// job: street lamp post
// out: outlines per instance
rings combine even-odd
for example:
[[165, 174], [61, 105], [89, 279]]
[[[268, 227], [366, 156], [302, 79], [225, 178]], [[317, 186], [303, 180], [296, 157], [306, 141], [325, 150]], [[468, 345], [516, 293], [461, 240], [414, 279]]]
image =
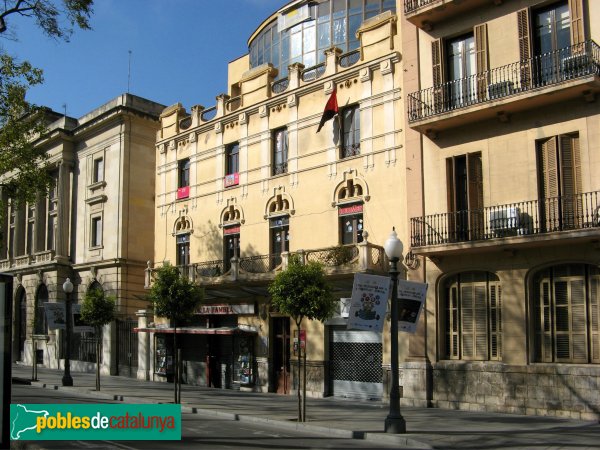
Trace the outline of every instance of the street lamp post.
[[73, 284], [68, 277], [63, 284], [63, 290], [66, 295], [65, 309], [66, 321], [65, 340], [66, 342], [65, 351], [64, 374], [62, 378], [62, 386], [73, 386], [73, 380], [70, 373], [70, 360], [71, 338], [71, 328], [72, 324], [71, 319], [71, 294], [73, 291]]
[[389, 399], [389, 413], [385, 420], [385, 432], [398, 434], [406, 432], [406, 423], [400, 411], [399, 376], [398, 347], [398, 321], [399, 317], [397, 296], [398, 270], [398, 262], [402, 260], [403, 247], [402, 242], [398, 239], [394, 227], [392, 232], [384, 244], [384, 250], [390, 262], [390, 267], [389, 272], [392, 282], [391, 307], [391, 387]]

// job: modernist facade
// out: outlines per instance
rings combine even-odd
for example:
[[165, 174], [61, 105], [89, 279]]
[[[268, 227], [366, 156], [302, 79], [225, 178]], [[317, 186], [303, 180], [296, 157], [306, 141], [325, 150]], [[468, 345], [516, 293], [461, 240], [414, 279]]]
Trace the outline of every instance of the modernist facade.
[[[404, 0], [402, 34], [407, 102], [406, 146], [419, 156], [423, 175], [423, 213], [410, 215], [410, 243], [413, 252], [423, 259], [429, 288], [423, 337], [427, 350], [427, 376], [404, 388], [429, 403], [440, 407], [593, 418], [600, 416], [600, 268], [600, 105], [597, 100], [600, 89], [599, 3], [585, 0], [554, 1], [462, 2]], [[418, 394], [425, 380], [429, 389]]]
[[[19, 209], [8, 206], [0, 264], [2, 271], [14, 275], [14, 295], [13, 350], [14, 360], [30, 364], [34, 361], [46, 367], [61, 368], [65, 345], [58, 331], [49, 330], [43, 306], [44, 302], [62, 302], [66, 299], [62, 287], [66, 278], [70, 278], [75, 287], [72, 296], [72, 303], [78, 303], [89, 289], [102, 289], [105, 293], [116, 297], [118, 321], [104, 329], [102, 367], [103, 372], [125, 375], [136, 373], [137, 355], [137, 336], [131, 331], [137, 320], [135, 313], [146, 305], [143, 270], [153, 251], [155, 141], [159, 123], [158, 118], [165, 106], [125, 93], [78, 119], [51, 112], [48, 116], [48, 133], [36, 142], [49, 156], [49, 165], [55, 184], [49, 195]], [[93, 370], [96, 362], [94, 336], [90, 333], [74, 333], [70, 341], [73, 371]]]
[[[186, 383], [287, 393], [296, 381], [290, 362], [298, 336], [290, 319], [270, 309], [266, 288], [277, 272], [286, 268], [290, 255], [297, 254], [303, 260], [323, 262], [340, 302], [350, 296], [355, 272], [386, 274], [387, 266], [382, 246], [394, 226], [408, 237], [403, 146], [403, 106], [396, 9], [395, 1], [337, 1], [291, 2], [263, 22], [249, 40], [249, 54], [229, 63], [228, 93], [218, 96], [215, 107], [192, 106], [190, 112], [176, 104], [163, 112], [157, 147], [155, 243], [154, 261], [148, 272], [148, 285], [152, 269], [166, 262], [176, 265], [205, 288], [206, 301], [193, 322], [180, 331]], [[382, 398], [389, 368], [389, 334], [346, 331], [343, 313], [325, 324], [304, 322], [307, 337], [308, 395], [347, 395]], [[172, 370], [170, 344], [174, 331], [163, 320], [147, 317], [140, 326], [140, 378], [169, 379]], [[324, 106], [336, 94], [340, 113], [317, 133]]]

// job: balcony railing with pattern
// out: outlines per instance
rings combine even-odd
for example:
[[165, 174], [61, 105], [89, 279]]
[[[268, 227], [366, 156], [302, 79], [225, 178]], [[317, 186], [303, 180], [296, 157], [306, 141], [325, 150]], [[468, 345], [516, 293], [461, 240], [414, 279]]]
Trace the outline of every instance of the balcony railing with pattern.
[[339, 66], [343, 68], [347, 68], [357, 63], [360, 59], [360, 51], [361, 50], [358, 49], [345, 53], [339, 56], [338, 61]]
[[343, 245], [345, 246], [330, 247], [321, 249], [309, 250], [305, 252], [307, 262], [317, 262], [322, 264], [326, 267], [338, 267], [355, 262], [358, 257], [359, 251], [357, 245]]
[[282, 258], [280, 254], [271, 254], [267, 255], [260, 255], [240, 258], [239, 263], [240, 269], [248, 273], [258, 274], [271, 272], [281, 265], [282, 261]]
[[214, 260], [212, 261], [208, 261], [195, 264], [195, 269], [198, 276], [203, 277], [213, 278], [218, 277], [222, 275], [226, 272], [225, 267], [225, 262], [222, 260]]
[[417, 11], [419, 9], [434, 3], [437, 2], [442, 2], [439, 0], [404, 0], [404, 12], [407, 14]]
[[412, 248], [461, 242], [482, 241], [499, 238], [535, 235], [553, 232], [583, 230], [600, 226], [600, 190], [571, 196], [563, 196], [488, 207], [480, 209], [437, 214], [411, 219], [411, 244]]
[[559, 84], [571, 80], [592, 75], [600, 75], [600, 47], [592, 40], [577, 44], [497, 68], [409, 94], [409, 123], [467, 107], [516, 95], [536, 89]]
[[326, 63], [321, 63], [307, 68], [302, 71], [302, 81], [306, 82], [313, 81], [317, 79], [325, 73], [326, 67]]
[[273, 82], [271, 86], [271, 89], [274, 94], [279, 94], [287, 90], [287, 89], [289, 85], [289, 80], [288, 78], [284, 78]]

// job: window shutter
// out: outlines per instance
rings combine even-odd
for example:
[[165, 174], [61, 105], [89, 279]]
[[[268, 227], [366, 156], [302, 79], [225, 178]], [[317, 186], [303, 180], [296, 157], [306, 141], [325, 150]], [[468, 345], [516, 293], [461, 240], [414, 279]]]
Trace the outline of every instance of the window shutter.
[[457, 284], [455, 281], [448, 290], [448, 301], [446, 313], [447, 335], [447, 354], [450, 359], [460, 359], [459, 344], [459, 331], [458, 308], [458, 291]]
[[600, 270], [594, 268], [590, 268], [590, 290], [589, 294], [590, 308], [590, 339], [591, 363], [600, 363], [600, 284]]
[[491, 282], [489, 287], [490, 309], [490, 359], [500, 360], [502, 356], [502, 314], [501, 291], [501, 287], [499, 282]]
[[433, 95], [434, 105], [434, 111], [437, 112], [443, 111], [444, 102], [443, 89], [441, 86], [444, 81], [444, 76], [443, 63], [444, 59], [442, 49], [443, 48], [441, 38], [432, 42], [432, 71], [434, 91]]
[[487, 95], [489, 80], [488, 71], [489, 69], [488, 52], [487, 24], [481, 24], [474, 27], [475, 48], [476, 58], [477, 84], [477, 95], [480, 100], [485, 100]]
[[476, 334], [475, 317], [475, 299], [473, 286], [470, 283], [465, 285], [460, 285], [461, 315], [461, 341], [462, 359], [474, 359], [475, 355], [475, 338]]
[[483, 283], [473, 286], [475, 314], [475, 321], [474, 325], [475, 329], [474, 337], [475, 341], [475, 359], [480, 360], [488, 360], [488, 338], [487, 301], [487, 289], [486, 284]]
[[569, 10], [571, 22], [570, 26], [571, 34], [571, 44], [578, 47], [572, 49], [576, 52], [583, 52], [583, 48], [579, 48], [578, 44], [582, 44], [585, 40], [585, 35], [583, 15], [583, 0], [569, 0]]
[[559, 211], [559, 205], [558, 198], [560, 194], [559, 190], [558, 177], [557, 152], [557, 141], [556, 137], [552, 137], [540, 143], [539, 154], [540, 188], [540, 195], [541, 215], [544, 221], [545, 231], [552, 231], [558, 223]]
[[482, 237], [484, 225], [483, 210], [483, 175], [481, 153], [467, 154], [468, 199], [469, 219], [469, 224], [471, 235], [471, 239], [478, 239]]
[[446, 238], [452, 240], [456, 239], [456, 198], [455, 185], [456, 181], [455, 179], [454, 158], [448, 158], [446, 161], [446, 168], [447, 202], [449, 215], [448, 216], [448, 221], [446, 233]]
[[578, 277], [569, 281], [569, 297], [571, 309], [571, 326], [572, 358], [572, 362], [588, 363], [587, 348], [587, 319], [586, 308], [585, 281], [585, 277]]
[[527, 8], [517, 11], [519, 49], [520, 61], [521, 89], [528, 89], [531, 81], [531, 52], [530, 37], [529, 14], [529, 10]]

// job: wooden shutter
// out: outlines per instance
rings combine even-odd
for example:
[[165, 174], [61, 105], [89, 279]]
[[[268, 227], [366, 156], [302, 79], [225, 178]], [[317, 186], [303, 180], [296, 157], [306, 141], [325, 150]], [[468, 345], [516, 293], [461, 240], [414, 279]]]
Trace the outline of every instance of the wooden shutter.
[[579, 150], [579, 140], [578, 135], [562, 135], [559, 137], [560, 149], [560, 172], [559, 170], [562, 208], [562, 213], [561, 218], [564, 228], [576, 228], [581, 226], [583, 217], [583, 208], [581, 196], [581, 166]]
[[557, 139], [555, 136], [540, 142], [538, 159], [539, 163], [540, 190], [540, 214], [544, 231], [553, 231], [558, 225], [558, 219], [560, 215], [559, 202], [558, 164], [557, 163]]
[[521, 80], [520, 87], [525, 90], [530, 88], [531, 82], [531, 48], [530, 39], [529, 12], [528, 7], [517, 12], [519, 49], [520, 61], [520, 74]]
[[488, 360], [488, 319], [487, 314], [488, 310], [487, 297], [487, 287], [485, 282], [482, 283], [478, 283], [473, 286], [475, 313], [475, 333], [474, 337], [475, 341], [475, 359], [480, 360]]
[[584, 19], [583, 4], [583, 0], [569, 0], [569, 9], [571, 24], [570, 23], [571, 37], [571, 44], [575, 47], [571, 50], [575, 53], [583, 52], [584, 50], [583, 45], [577, 45], [579, 44], [583, 44], [585, 40]]
[[596, 268], [590, 268], [589, 282], [590, 286], [589, 295], [590, 307], [589, 305], [590, 315], [590, 339], [591, 363], [600, 363], [600, 271]]
[[484, 101], [487, 97], [489, 78], [488, 69], [489, 71], [488, 51], [487, 24], [482, 24], [474, 27], [475, 48], [476, 58], [477, 84], [477, 96], [479, 101]]
[[585, 277], [573, 277], [569, 282], [569, 291], [571, 328], [571, 344], [572, 362], [588, 363], [587, 346], [587, 321], [586, 306], [585, 283]]
[[461, 351], [462, 359], [474, 359], [475, 355], [475, 337], [476, 333], [475, 320], [475, 296], [471, 284], [461, 283], [460, 286], [461, 338]]
[[490, 318], [489, 322], [490, 336], [490, 359], [500, 360], [502, 356], [502, 313], [501, 290], [500, 283], [492, 281], [489, 286]]
[[458, 281], [451, 284], [448, 290], [447, 297], [446, 322], [447, 356], [451, 359], [460, 359], [459, 342], [459, 333], [458, 294]]
[[473, 153], [467, 155], [468, 200], [469, 220], [469, 228], [471, 240], [480, 239], [483, 234], [484, 223], [483, 214], [483, 175], [481, 153]]
[[443, 47], [441, 39], [439, 39], [432, 42], [432, 71], [434, 91], [433, 92], [433, 100], [434, 104], [433, 106], [434, 112], [440, 112], [444, 110], [444, 98], [442, 85], [444, 81], [444, 64]]
[[446, 161], [446, 171], [447, 199], [448, 211], [447, 238], [451, 241], [456, 240], [456, 217], [455, 215], [457, 211], [456, 204], [456, 193], [455, 184], [456, 186], [454, 163], [454, 158], [448, 158]]

